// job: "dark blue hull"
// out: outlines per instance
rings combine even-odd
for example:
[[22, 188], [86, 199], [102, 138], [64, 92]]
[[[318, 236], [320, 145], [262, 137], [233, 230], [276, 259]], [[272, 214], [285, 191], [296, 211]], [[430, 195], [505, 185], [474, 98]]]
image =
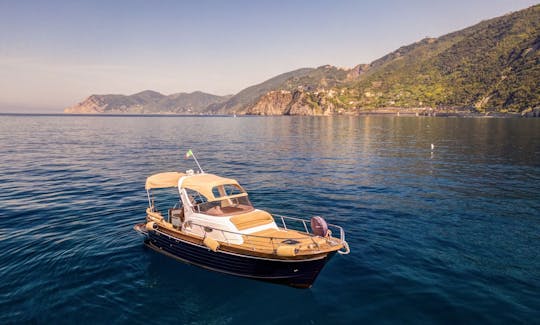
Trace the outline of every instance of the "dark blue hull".
[[243, 255], [219, 250], [215, 252], [209, 249], [205, 246], [199, 245], [173, 237], [159, 231], [149, 231], [145, 244], [149, 247], [157, 251], [184, 261], [184, 262], [212, 270], [233, 275], [245, 277], [303, 288], [310, 288], [321, 270], [327, 262], [336, 252], [332, 252], [326, 255], [311, 259], [297, 260], [292, 260], [274, 259]]

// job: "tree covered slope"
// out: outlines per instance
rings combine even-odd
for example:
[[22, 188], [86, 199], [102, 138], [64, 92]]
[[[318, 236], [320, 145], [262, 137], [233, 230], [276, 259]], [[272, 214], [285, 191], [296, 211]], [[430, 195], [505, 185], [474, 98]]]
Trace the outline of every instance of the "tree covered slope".
[[416, 43], [402, 48], [370, 64], [366, 72], [359, 77], [357, 81], [342, 89], [348, 102], [353, 101], [355, 107], [380, 107], [395, 106], [399, 107], [446, 106], [473, 107], [480, 111], [488, 110], [519, 111], [540, 105], [540, 93], [539, 89], [540, 75], [540, 4], [524, 10], [482, 22], [472, 27], [437, 38], [427, 38]]

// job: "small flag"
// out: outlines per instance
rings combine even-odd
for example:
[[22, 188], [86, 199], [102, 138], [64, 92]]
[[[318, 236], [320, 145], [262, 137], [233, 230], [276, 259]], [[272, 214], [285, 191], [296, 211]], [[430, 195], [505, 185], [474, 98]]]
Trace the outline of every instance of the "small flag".
[[185, 159], [189, 158], [189, 157], [193, 156], [193, 153], [191, 149], [187, 151], [185, 155]]

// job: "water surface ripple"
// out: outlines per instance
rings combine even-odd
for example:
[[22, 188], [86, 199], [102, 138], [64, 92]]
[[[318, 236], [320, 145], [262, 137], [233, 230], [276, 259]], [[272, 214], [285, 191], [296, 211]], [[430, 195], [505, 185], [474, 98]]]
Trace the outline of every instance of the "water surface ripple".
[[[540, 120], [367, 117], [281, 117], [267, 118], [191, 117], [15, 116], [3, 115], [0, 120], [0, 323], [19, 322], [58, 323], [161, 323], [216, 324], [258, 323], [281, 324], [470, 322], [533, 323], [540, 318]], [[171, 260], [146, 249], [131, 226], [143, 220], [146, 201], [143, 181], [151, 173], [195, 167], [181, 156], [192, 147], [207, 171], [236, 178], [247, 188], [255, 205], [275, 213], [296, 216], [322, 215], [345, 228], [352, 251], [349, 256], [336, 256], [326, 267], [311, 290], [301, 290], [209, 272]]]

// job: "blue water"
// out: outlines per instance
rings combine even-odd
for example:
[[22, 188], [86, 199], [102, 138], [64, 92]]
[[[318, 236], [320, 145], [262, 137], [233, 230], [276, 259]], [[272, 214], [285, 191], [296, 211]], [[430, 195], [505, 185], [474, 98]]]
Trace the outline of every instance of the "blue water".
[[[78, 116], [4, 116], [0, 118], [0, 323], [17, 322], [58, 323], [134, 323], [245, 324], [432, 323], [482, 322], [505, 323], [536, 323], [540, 317], [540, 119], [474, 119], [379, 117], [238, 117], [100, 117]], [[296, 216], [320, 215], [346, 229], [351, 255], [334, 257], [320, 275], [312, 289], [302, 290], [219, 274], [177, 262], [145, 248], [131, 226], [144, 220], [146, 203], [144, 178], [156, 172], [194, 168], [193, 161], [182, 158], [187, 149], [192, 147], [206, 171], [238, 179], [250, 193], [253, 204], [275, 213]]]

